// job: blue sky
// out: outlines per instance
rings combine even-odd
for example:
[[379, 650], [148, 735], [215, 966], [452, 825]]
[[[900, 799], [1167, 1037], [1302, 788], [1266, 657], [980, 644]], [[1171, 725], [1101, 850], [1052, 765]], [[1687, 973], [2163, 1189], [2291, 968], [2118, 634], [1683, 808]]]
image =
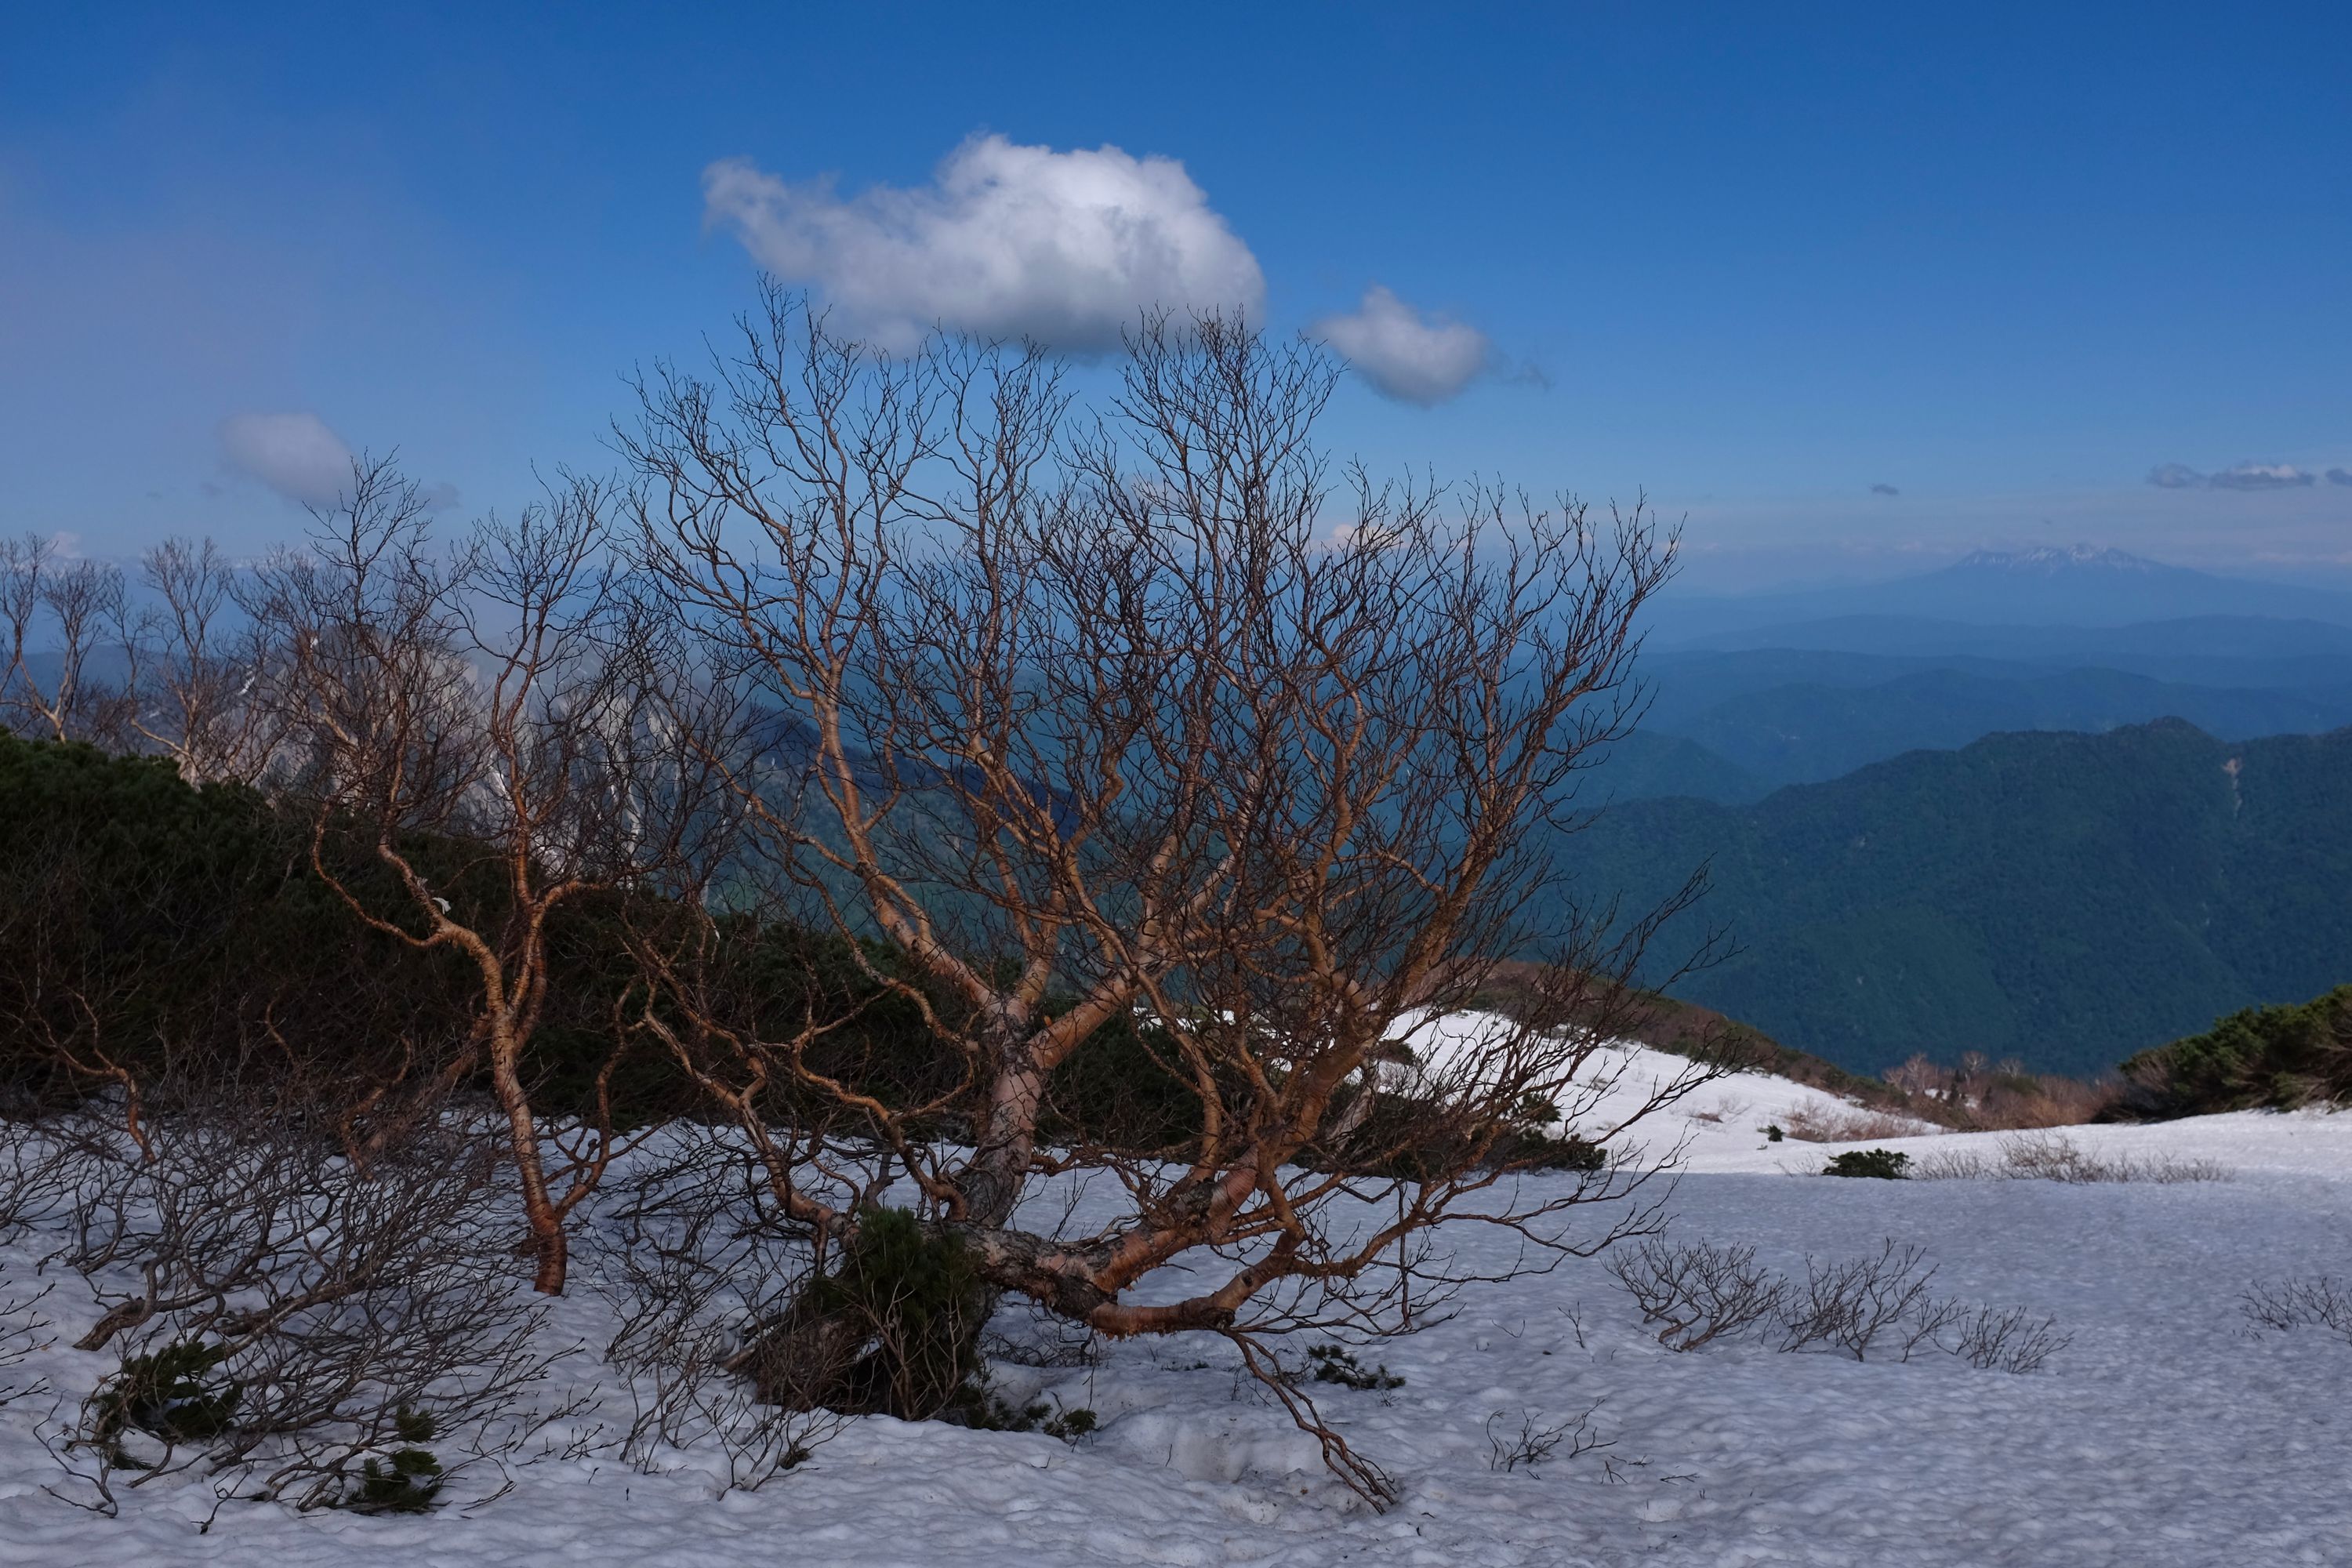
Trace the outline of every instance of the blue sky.
[[[464, 511], [524, 500], [532, 463], [592, 462], [631, 364], [692, 351], [750, 298], [756, 257], [793, 265], [885, 331], [926, 313], [1086, 337], [1138, 289], [1245, 293], [1276, 330], [1316, 329], [1360, 360], [1329, 427], [1341, 448], [1607, 499], [1645, 490], [1688, 526], [1694, 585], [1728, 587], [1913, 570], [1973, 546], [2088, 541], [2213, 568], [2351, 579], [2352, 435], [2352, 30], [2341, 8], [1913, 7], [797, 6], [520, 9], [484, 5], [341, 15], [333, 7], [51, 8], [13, 16], [0, 70], [0, 527], [72, 534], [88, 553], [125, 554], [172, 531], [210, 531], [239, 550], [291, 533], [319, 443], [391, 448]], [[1088, 191], [1141, 202], [1178, 260], [1089, 275]], [[1050, 252], [1072, 278], [1020, 270]]]

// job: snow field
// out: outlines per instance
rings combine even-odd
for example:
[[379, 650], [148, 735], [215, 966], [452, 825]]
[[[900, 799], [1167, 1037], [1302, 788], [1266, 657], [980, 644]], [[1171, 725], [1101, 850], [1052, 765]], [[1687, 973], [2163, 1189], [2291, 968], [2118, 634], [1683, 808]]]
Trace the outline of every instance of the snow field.
[[[2352, 1272], [2352, 1115], [2243, 1113], [2149, 1127], [2067, 1129], [2067, 1136], [2103, 1153], [2221, 1161], [2233, 1178], [2182, 1184], [1836, 1181], [1811, 1176], [1835, 1147], [1765, 1141], [1755, 1128], [1828, 1094], [1746, 1074], [1704, 1087], [1643, 1137], [1653, 1148], [1685, 1143], [1668, 1238], [1750, 1244], [1776, 1268], [1876, 1251], [1884, 1238], [1927, 1248], [1940, 1296], [2054, 1314], [2074, 1340], [2041, 1373], [2011, 1376], [1933, 1352], [1906, 1362], [1777, 1352], [1755, 1337], [1675, 1355], [1658, 1345], [1599, 1258], [1465, 1294], [1451, 1319], [1357, 1352], [1406, 1380], [1386, 1393], [1305, 1384], [1404, 1495], [1375, 1515], [1324, 1473], [1316, 1445], [1237, 1372], [1230, 1347], [1202, 1336], [1108, 1345], [1094, 1366], [995, 1369], [1008, 1397], [1050, 1396], [1098, 1412], [1102, 1429], [1074, 1446], [1046, 1436], [860, 1419], [761, 1491], [718, 1496], [714, 1460], [689, 1450], [641, 1475], [604, 1449], [517, 1465], [509, 1494], [474, 1509], [478, 1484], [428, 1517], [375, 1519], [232, 1502], [199, 1534], [214, 1497], [195, 1481], [131, 1490], [119, 1520], [80, 1512], [41, 1489], [62, 1477], [35, 1434], [51, 1402], [21, 1398], [0, 1409], [0, 1564], [283, 1563], [294, 1568], [794, 1564], [2279, 1564], [2351, 1563], [2352, 1346], [2316, 1330], [2250, 1332], [2235, 1299], [2251, 1283], [2288, 1273]], [[61, 1348], [90, 1318], [78, 1278], [51, 1270], [52, 1346], [11, 1375], [47, 1374], [70, 1409], [112, 1363]], [[580, 1344], [551, 1381], [567, 1386], [601, 1382], [613, 1309], [585, 1284], [553, 1307], [550, 1344]], [[1567, 1421], [1597, 1403], [1590, 1425], [1608, 1447], [1505, 1473], [1492, 1468], [1489, 1433]], [[1944, 1134], [1881, 1143], [1914, 1151], [1997, 1146], [2000, 1134]], [[43, 1247], [35, 1237], [6, 1249], [5, 1282], [22, 1284]], [[1504, 1239], [1465, 1227], [1465, 1261], [1505, 1263]], [[1678, 1059], [1633, 1051], [1627, 1075], [1679, 1070]], [[607, 1386], [605, 1423], [627, 1398]]]

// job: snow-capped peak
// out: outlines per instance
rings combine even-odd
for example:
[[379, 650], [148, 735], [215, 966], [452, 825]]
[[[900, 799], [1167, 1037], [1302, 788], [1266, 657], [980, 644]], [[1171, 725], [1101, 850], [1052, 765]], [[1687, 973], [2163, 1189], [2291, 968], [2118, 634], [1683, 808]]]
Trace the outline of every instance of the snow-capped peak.
[[2145, 575], [2164, 570], [2163, 564], [2113, 548], [2097, 548], [2084, 542], [2067, 546], [2043, 546], [2015, 552], [1979, 550], [1956, 563], [1958, 569], [2002, 573], [2023, 575], [2053, 576], [2084, 571]]

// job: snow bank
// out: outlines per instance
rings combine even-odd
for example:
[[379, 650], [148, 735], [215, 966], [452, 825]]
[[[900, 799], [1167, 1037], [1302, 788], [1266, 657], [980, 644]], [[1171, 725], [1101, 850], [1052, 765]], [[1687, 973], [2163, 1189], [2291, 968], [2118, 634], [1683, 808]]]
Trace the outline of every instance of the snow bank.
[[[1790, 1147], [1769, 1144], [1763, 1129], [1809, 1116], [1828, 1121], [1857, 1114], [1857, 1105], [1829, 1091], [1766, 1073], [1741, 1073], [1706, 1082], [1664, 1110], [1642, 1118], [1624, 1139], [1654, 1159], [1680, 1150], [1678, 1163], [1685, 1170], [1777, 1170], [1775, 1160], [1749, 1161], [1747, 1154]], [[1608, 1138], [1662, 1090], [1693, 1073], [1692, 1060], [1630, 1041], [1615, 1041], [1595, 1049], [1579, 1078], [1602, 1087], [1589, 1100], [1575, 1107], [1577, 1130], [1588, 1136]], [[1480, 1013], [1465, 1013], [1418, 1022], [1399, 1034], [1417, 1059], [1437, 1073], [1475, 1055], [1482, 1037], [1512, 1030], [1509, 1020]], [[1942, 1131], [1921, 1121], [1889, 1117], [1924, 1137]]]

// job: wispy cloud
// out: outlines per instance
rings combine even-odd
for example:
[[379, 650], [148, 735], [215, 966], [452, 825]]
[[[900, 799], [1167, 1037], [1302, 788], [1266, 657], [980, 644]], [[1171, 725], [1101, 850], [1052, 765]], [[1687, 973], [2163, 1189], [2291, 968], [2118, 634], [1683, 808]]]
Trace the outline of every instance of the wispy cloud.
[[1893, 485], [1882, 482], [1870, 485], [1870, 494], [1895, 498], [1901, 493], [1898, 488]]
[[[2284, 464], [2264, 464], [2249, 461], [2207, 474], [2179, 463], [2161, 464], [2148, 474], [2148, 483], [2163, 489], [2214, 488], [2243, 491], [2262, 491], [2310, 487], [2318, 477], [2308, 470]], [[2333, 483], [2335, 474], [2343, 470], [2331, 470], [2330, 477]]]
[[828, 180], [790, 184], [741, 159], [713, 163], [703, 174], [707, 218], [733, 231], [759, 264], [787, 281], [814, 285], [856, 328], [902, 347], [936, 325], [988, 337], [1030, 337], [1069, 352], [1092, 353], [1114, 347], [1141, 312], [1153, 308], [1261, 311], [1265, 286], [1257, 261], [1176, 159], [1133, 156], [1115, 146], [1062, 152], [989, 135], [968, 140], [947, 156], [926, 186], [876, 188], [845, 199]]
[[2290, 465], [2245, 462], [2210, 474], [2208, 483], [2217, 488], [2242, 490], [2268, 490], [2308, 487], [2315, 482], [2315, 475]]
[[1486, 335], [1463, 321], [1420, 312], [1386, 288], [1375, 283], [1367, 289], [1356, 311], [1322, 318], [1309, 329], [1339, 353], [1383, 395], [1428, 406], [1455, 396], [1491, 364], [1494, 350]]
[[234, 415], [221, 424], [218, 434], [224, 456], [234, 468], [292, 500], [307, 505], [330, 506], [350, 484], [352, 477], [352, 453], [346, 444], [315, 414], [305, 412], [268, 414], [249, 412]]
[[2339, 467], [2327, 468], [2325, 477], [2331, 485], [2352, 486], [2352, 471]]

